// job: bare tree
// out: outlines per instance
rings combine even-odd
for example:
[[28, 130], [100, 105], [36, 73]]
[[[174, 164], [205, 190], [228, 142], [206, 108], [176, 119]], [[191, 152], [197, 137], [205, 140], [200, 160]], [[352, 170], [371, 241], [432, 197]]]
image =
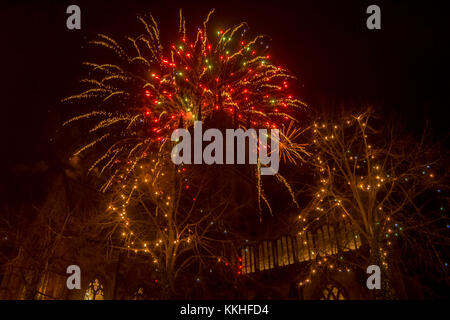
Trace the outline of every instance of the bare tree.
[[75, 179], [73, 169], [48, 173], [49, 185], [44, 200], [41, 204], [28, 202], [22, 204], [21, 208], [16, 208], [1, 211], [0, 230], [7, 238], [12, 249], [4, 260], [3, 267], [5, 272], [2, 286], [6, 289], [2, 297], [9, 299], [35, 299], [60, 298], [65, 290], [66, 267], [76, 261], [76, 253], [89, 241], [89, 237], [96, 238], [103, 229], [99, 228], [105, 220], [101, 215], [95, 214], [100, 201], [100, 194]]
[[448, 172], [438, 146], [433, 144], [424, 136], [418, 141], [406, 136], [399, 136], [394, 125], [385, 124], [385, 119], [376, 119], [371, 109], [357, 115], [345, 116], [337, 120], [328, 119], [315, 123], [312, 129], [312, 147], [314, 175], [316, 182], [311, 189], [313, 199], [299, 218], [302, 232], [317, 223], [350, 222], [362, 242], [369, 248], [368, 254], [363, 256], [364, 262], [360, 267], [365, 270], [368, 265], [375, 264], [381, 267], [383, 274], [383, 298], [395, 298], [391, 280], [400, 270], [401, 261], [399, 253], [399, 244], [413, 246], [417, 255], [424, 259], [433, 259], [442, 263], [443, 250], [448, 250], [449, 238], [446, 232], [447, 218], [436, 212], [432, 207], [440, 191], [444, 193], [448, 186]]
[[[161, 298], [165, 298], [183, 295], [178, 289], [179, 283], [188, 279], [200, 281], [202, 273], [221, 261], [228, 261], [233, 255], [230, 251], [233, 245], [232, 241], [227, 235], [229, 230], [226, 218], [240, 210], [244, 205], [236, 205], [232, 194], [226, 191], [226, 185], [219, 184], [214, 176], [207, 172], [209, 168], [194, 166], [175, 166], [167, 155], [162, 154], [159, 159], [141, 161], [128, 169], [117, 187], [109, 209], [120, 228], [119, 233], [122, 239], [120, 246], [132, 254], [138, 254], [148, 258], [149, 264], [158, 269], [160, 276]], [[111, 234], [111, 240], [116, 238]]]

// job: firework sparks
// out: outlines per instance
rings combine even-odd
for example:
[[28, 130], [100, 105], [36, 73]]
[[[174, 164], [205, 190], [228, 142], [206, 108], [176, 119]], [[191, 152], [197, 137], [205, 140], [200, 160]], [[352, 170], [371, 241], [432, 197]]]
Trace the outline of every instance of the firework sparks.
[[[81, 80], [87, 87], [85, 91], [63, 100], [70, 102], [87, 100], [98, 105], [100, 109], [70, 119], [66, 124], [83, 119], [92, 118], [97, 120], [89, 131], [97, 136], [78, 150], [77, 154], [89, 149], [101, 141], [103, 145], [108, 145], [107, 151], [94, 162], [94, 167], [100, 167], [102, 172], [107, 168], [157, 152], [161, 152], [173, 131], [181, 126], [187, 128], [196, 120], [212, 118], [219, 111], [229, 116], [234, 126], [246, 128], [252, 127], [275, 128], [283, 127], [287, 121], [295, 121], [293, 114], [296, 109], [306, 106], [289, 92], [289, 81], [295, 79], [288, 71], [273, 64], [267, 52], [269, 47], [267, 37], [261, 35], [246, 41], [247, 24], [243, 23], [228, 29], [217, 31], [213, 37], [208, 37], [207, 25], [214, 10], [212, 10], [191, 41], [186, 34], [185, 20], [180, 10], [179, 41], [164, 48], [160, 40], [158, 25], [152, 16], [139, 18], [147, 33], [134, 38], [128, 37], [129, 46], [125, 47], [110, 37], [101, 34], [91, 43], [112, 50], [118, 58], [118, 64], [84, 63], [90, 69], [89, 78]], [[295, 137], [284, 135], [287, 139], [282, 150], [292, 150], [281, 154], [288, 160], [300, 159], [299, 146], [292, 142]]]

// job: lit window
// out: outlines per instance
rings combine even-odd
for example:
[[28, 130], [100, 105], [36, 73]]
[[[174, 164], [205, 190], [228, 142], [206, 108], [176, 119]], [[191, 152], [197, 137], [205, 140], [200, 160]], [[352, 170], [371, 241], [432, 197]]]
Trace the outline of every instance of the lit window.
[[345, 300], [345, 297], [343, 293], [342, 289], [339, 288], [333, 285], [330, 284], [323, 290], [321, 299], [319, 300]]
[[86, 291], [85, 295], [84, 300], [103, 300], [104, 298], [104, 294], [103, 285], [99, 283], [101, 282], [96, 278], [93, 282], [89, 283], [89, 285]]

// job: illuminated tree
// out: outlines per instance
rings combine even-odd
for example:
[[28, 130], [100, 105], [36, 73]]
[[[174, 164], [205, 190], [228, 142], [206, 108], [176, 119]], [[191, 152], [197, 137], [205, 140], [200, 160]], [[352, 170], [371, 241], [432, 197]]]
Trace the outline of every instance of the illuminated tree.
[[[140, 255], [159, 271], [160, 278], [156, 280], [161, 288], [161, 294], [163, 298], [184, 294], [178, 290], [180, 281], [200, 281], [204, 272], [220, 263], [230, 265], [230, 258], [236, 254], [224, 256], [232, 247], [232, 242], [228, 236], [233, 230], [229, 225], [226, 218], [243, 208], [234, 202], [233, 195], [226, 192], [226, 185], [217, 185], [214, 175], [206, 173], [207, 169], [190, 166], [175, 166], [170, 159], [170, 155], [162, 155], [157, 159], [141, 162], [139, 166], [130, 169], [129, 173], [120, 183], [114, 192], [115, 197], [108, 209], [119, 228], [122, 240], [119, 246], [130, 254]], [[112, 234], [113, 244], [118, 242]]]
[[[402, 262], [399, 253], [400, 248], [410, 247], [423, 261], [432, 260], [443, 270], [443, 263], [449, 242], [447, 217], [436, 213], [436, 198], [448, 188], [448, 171], [443, 165], [445, 161], [440, 154], [439, 145], [434, 145], [424, 137], [418, 142], [411, 137], [399, 136], [394, 126], [385, 124], [384, 119], [376, 119], [370, 109], [357, 115], [347, 116], [337, 120], [326, 119], [315, 123], [312, 129], [312, 147], [314, 174], [317, 183], [311, 189], [313, 199], [299, 217], [301, 233], [319, 223], [347, 222], [354, 229], [356, 237], [370, 249], [359, 267], [364, 270], [371, 264], [380, 265], [382, 272], [384, 297], [392, 298], [394, 294], [390, 281]], [[344, 252], [353, 244], [353, 239], [347, 239], [351, 241], [339, 241]], [[327, 264], [325, 260], [320, 260], [321, 264], [333, 268], [332, 258]]]

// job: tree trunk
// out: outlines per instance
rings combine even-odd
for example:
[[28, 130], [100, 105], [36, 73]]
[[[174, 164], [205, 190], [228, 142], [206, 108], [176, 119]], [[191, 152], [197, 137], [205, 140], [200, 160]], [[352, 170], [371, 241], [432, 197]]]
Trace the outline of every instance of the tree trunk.
[[394, 300], [398, 299], [397, 295], [392, 285], [392, 277], [394, 273], [390, 264], [386, 264], [382, 263], [387, 261], [383, 258], [382, 247], [381, 242], [375, 238], [370, 240], [369, 245], [369, 259], [370, 265], [376, 265], [380, 267], [381, 275], [381, 289], [372, 289], [374, 299], [381, 300]]

